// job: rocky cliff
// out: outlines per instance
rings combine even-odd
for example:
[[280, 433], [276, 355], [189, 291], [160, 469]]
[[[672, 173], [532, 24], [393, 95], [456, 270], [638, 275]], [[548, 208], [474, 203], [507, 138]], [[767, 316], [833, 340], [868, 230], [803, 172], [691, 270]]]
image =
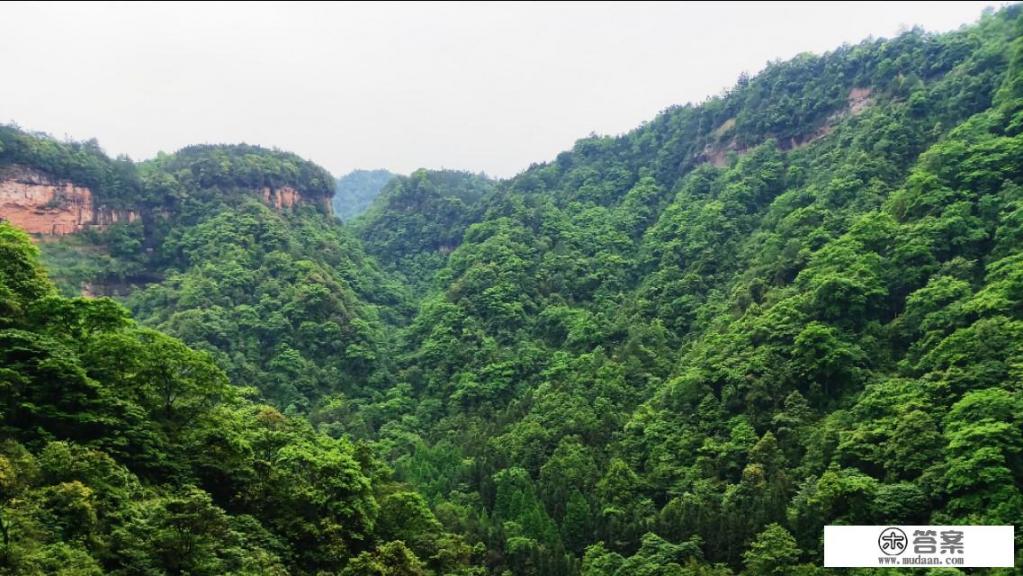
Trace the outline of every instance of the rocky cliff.
[[10, 166], [0, 171], [0, 217], [33, 234], [60, 235], [74, 233], [91, 226], [104, 227], [116, 222], [136, 220], [140, 215], [135, 210], [117, 210], [95, 205], [93, 193], [88, 187], [80, 186], [70, 181], [55, 179], [40, 171], [22, 166]]
[[[97, 201], [91, 189], [73, 182], [52, 177], [44, 172], [30, 167], [15, 165], [0, 169], [0, 219], [5, 220], [32, 234], [51, 235], [64, 235], [78, 232], [88, 228], [101, 229], [118, 222], [133, 222], [140, 218], [141, 211], [137, 209], [113, 209]], [[278, 188], [264, 187], [256, 191], [259, 197], [268, 205], [278, 210], [290, 209], [307, 200], [295, 187], [283, 186]], [[328, 199], [319, 202], [329, 213], [330, 207]]]
[[293, 208], [302, 203], [308, 203], [317, 205], [320, 209], [328, 214], [333, 214], [333, 209], [331, 198], [319, 196], [311, 197], [304, 195], [297, 189], [291, 186], [286, 185], [278, 188], [265, 187], [259, 188], [259, 194], [265, 203], [279, 211]]
[[301, 194], [294, 188], [290, 186], [285, 186], [278, 188], [263, 187], [260, 192], [264, 202], [278, 210], [293, 207], [302, 200]]

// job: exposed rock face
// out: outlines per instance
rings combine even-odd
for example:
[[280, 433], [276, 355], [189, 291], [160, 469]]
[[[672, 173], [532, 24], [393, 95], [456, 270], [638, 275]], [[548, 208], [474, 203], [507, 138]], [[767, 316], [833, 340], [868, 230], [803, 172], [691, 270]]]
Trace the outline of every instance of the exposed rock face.
[[91, 226], [105, 227], [115, 223], [124, 222], [134, 222], [140, 218], [140, 213], [135, 210], [115, 210], [105, 207], [98, 207], [95, 211], [95, 216]]
[[68, 182], [54, 182], [41, 172], [13, 166], [0, 175], [0, 217], [31, 233], [61, 235], [78, 231], [85, 225], [92, 222], [95, 216], [91, 190]]
[[[803, 135], [779, 141], [779, 146], [784, 150], [790, 150], [800, 148], [818, 140], [830, 134], [841, 120], [848, 116], [858, 116], [874, 103], [872, 95], [872, 89], [868, 87], [855, 87], [850, 90], [846, 100], [846, 106], [836, 111], [827, 117], [825, 121], [814, 130]], [[738, 146], [734, 137], [725, 141], [724, 137], [735, 127], [736, 118], [730, 118], [711, 133], [715, 140], [708, 144], [698, 159], [703, 162], [708, 162], [717, 167], [723, 167], [727, 165], [729, 152], [735, 152], [742, 155], [747, 149]]]
[[[114, 209], [97, 203], [92, 190], [69, 181], [54, 178], [39, 170], [22, 166], [0, 167], [0, 218], [32, 234], [61, 235], [75, 233], [87, 228], [104, 228], [117, 222], [133, 222], [140, 218], [139, 210]], [[267, 204], [277, 210], [289, 209], [307, 200], [295, 187], [284, 186], [277, 188], [264, 187], [257, 192]], [[319, 202], [326, 211], [331, 212], [330, 199], [326, 198]]]
[[858, 115], [873, 103], [871, 88], [853, 88], [850, 92], [847, 99], [848, 109], [849, 113], [854, 116]]
[[293, 187], [288, 185], [277, 188], [265, 187], [258, 190], [264, 202], [278, 210], [290, 209], [300, 203], [307, 202], [314, 202], [320, 206], [323, 210], [329, 214], [333, 214], [333, 209], [330, 197], [322, 198], [314, 198], [310, 199]]
[[289, 186], [284, 186], [280, 188], [263, 187], [260, 191], [265, 202], [278, 210], [292, 207], [302, 200], [301, 194], [295, 189]]
[[0, 171], [0, 217], [25, 231], [35, 234], [58, 235], [70, 234], [91, 226], [107, 226], [116, 222], [136, 220], [139, 216], [137, 212], [128, 210], [115, 210], [95, 206], [92, 192], [89, 188], [66, 181], [56, 180], [37, 170], [13, 165]]

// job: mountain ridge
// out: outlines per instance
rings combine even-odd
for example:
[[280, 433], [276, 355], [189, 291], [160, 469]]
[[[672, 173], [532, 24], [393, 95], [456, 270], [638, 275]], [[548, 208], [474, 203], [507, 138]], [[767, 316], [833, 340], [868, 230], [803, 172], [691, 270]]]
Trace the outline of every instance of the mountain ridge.
[[[822, 574], [820, 536], [824, 524], [1018, 524], [1023, 518], [1023, 440], [1020, 436], [1023, 313], [1019, 264], [1023, 247], [1023, 15], [1014, 4], [954, 33], [930, 34], [918, 30], [773, 64], [703, 104], [672, 107], [626, 135], [585, 137], [554, 159], [496, 183], [465, 173], [422, 171], [390, 180], [366, 214], [342, 225], [319, 204], [278, 211], [260, 195], [236, 193], [299, 171], [317, 199], [334, 190], [332, 177], [289, 156], [209, 147], [137, 166], [138, 185], [126, 167], [85, 172], [95, 182], [145, 198], [171, 197], [179, 209], [165, 219], [119, 224], [39, 244], [54, 274], [78, 274], [65, 288], [113, 274], [156, 273], [155, 281], [132, 287], [121, 297], [142, 326], [175, 335], [209, 362], [265, 408], [242, 407], [220, 437], [206, 426], [182, 465], [216, 510], [252, 515], [264, 530], [232, 524], [288, 573], [401, 574], [643, 575]], [[314, 519], [275, 516], [250, 497], [254, 490], [273, 503], [299, 496], [253, 480], [262, 476], [232, 447], [264, 446], [249, 430], [273, 431], [285, 417], [300, 455], [338, 441], [318, 470], [349, 470], [360, 534], [342, 531], [347, 552], [335, 557], [317, 544]], [[74, 548], [105, 567], [128, 571], [130, 554], [78, 543]], [[86, 354], [81, 359], [105, 386], [124, 374]], [[53, 452], [19, 419], [13, 425], [38, 459]], [[25, 290], [7, 314], [18, 322], [40, 294]], [[26, 490], [46, 507], [54, 487], [42, 480]], [[140, 557], [159, 567], [159, 551], [121, 543]], [[100, 248], [108, 254], [103, 266], [75, 268]], [[73, 437], [95, 449], [117, 450], [110, 440]], [[204, 449], [231, 456], [220, 463], [201, 457]]]

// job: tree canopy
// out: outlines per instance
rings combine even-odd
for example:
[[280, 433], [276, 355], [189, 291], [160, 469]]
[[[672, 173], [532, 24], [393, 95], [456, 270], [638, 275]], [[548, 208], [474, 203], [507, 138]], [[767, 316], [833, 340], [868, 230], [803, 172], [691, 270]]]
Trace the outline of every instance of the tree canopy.
[[[74, 565], [77, 574], [454, 574], [632, 576], [821, 574], [824, 524], [1022, 524], [1023, 513], [1023, 9], [1013, 4], [953, 33], [913, 31], [776, 63], [701, 104], [673, 107], [626, 135], [583, 138], [570, 150], [502, 182], [458, 172], [424, 170], [390, 180], [362, 216], [340, 223], [315, 204], [278, 211], [249, 192], [283, 184], [325, 199], [335, 185], [323, 170], [287, 154], [244, 147], [196, 147], [130, 167], [154, 209], [139, 223], [40, 244], [64, 297], [49, 282], [24, 234], [0, 225], [0, 417], [6, 441], [0, 445], [0, 573], [39, 574]], [[82, 146], [0, 131], [23, 148], [0, 159], [59, 173]], [[83, 281], [118, 298], [69, 298]]]

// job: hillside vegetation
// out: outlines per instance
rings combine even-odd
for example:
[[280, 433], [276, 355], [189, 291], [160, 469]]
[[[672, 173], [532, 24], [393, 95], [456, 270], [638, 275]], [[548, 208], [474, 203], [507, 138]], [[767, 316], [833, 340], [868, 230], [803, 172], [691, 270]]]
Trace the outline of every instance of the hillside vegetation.
[[[0, 573], [40, 574], [75, 565], [78, 574], [267, 574], [691, 576], [822, 574], [822, 532], [826, 524], [1023, 524], [1023, 13], [1014, 4], [947, 35], [915, 31], [777, 63], [703, 103], [674, 107], [624, 136], [584, 138], [551, 161], [499, 182], [465, 173], [424, 170], [390, 180], [363, 215], [341, 224], [318, 204], [334, 186], [321, 169], [285, 153], [240, 147], [197, 147], [136, 165], [108, 159], [88, 144], [58, 143], [10, 128], [22, 151], [0, 150], [0, 162], [30, 164], [81, 154], [120, 169], [161, 216], [40, 245], [64, 291], [137, 275], [114, 301], [57, 297], [23, 234], [1, 226], [0, 297], [0, 421], [7, 436], [0, 461], [0, 510], [4, 535]], [[284, 211], [268, 205], [250, 190], [288, 184], [315, 200]], [[110, 259], [112, 266], [68, 266], [72, 254]], [[76, 167], [54, 160], [38, 167], [76, 180]]]
[[332, 203], [334, 214], [345, 223], [349, 222], [366, 211], [387, 183], [391, 181], [396, 175], [386, 170], [355, 170], [337, 179]]

